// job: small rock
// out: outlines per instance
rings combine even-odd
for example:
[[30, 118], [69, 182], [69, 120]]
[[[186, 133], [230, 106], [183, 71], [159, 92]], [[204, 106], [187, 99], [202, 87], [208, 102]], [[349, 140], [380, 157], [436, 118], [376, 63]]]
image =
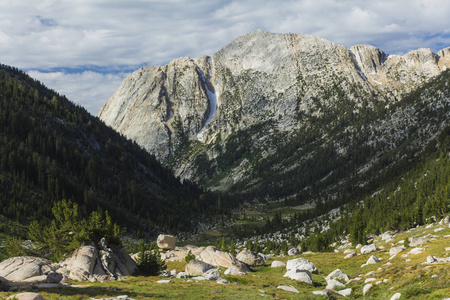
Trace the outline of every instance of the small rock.
[[350, 280], [349, 280], [348, 284], [350, 284], [361, 281], [363, 279], [361, 277], [357, 277], [355, 278], [354, 278]]
[[429, 240], [424, 237], [410, 237], [409, 240], [409, 246], [411, 247], [415, 247], [426, 243]]
[[373, 286], [373, 285], [369, 283], [367, 284], [363, 287], [363, 295], [364, 297], [367, 293]]
[[438, 232], [444, 230], [444, 228], [438, 228], [434, 230], [434, 232]]
[[376, 278], [367, 278], [364, 283], [368, 283], [376, 280]]
[[408, 254], [415, 255], [419, 254], [420, 253], [426, 249], [423, 248], [416, 248], [412, 249], [412, 250], [408, 252]]
[[436, 259], [435, 258], [431, 256], [427, 256], [426, 261], [428, 263], [432, 263], [436, 261]]
[[327, 297], [329, 297], [331, 295], [327, 290], [323, 290], [321, 291], [313, 291], [312, 294], [317, 295], [323, 295]]
[[372, 255], [367, 261], [366, 263], [367, 265], [370, 264], [375, 264], [380, 262], [380, 261], [376, 256]]
[[219, 284], [224, 285], [229, 283], [229, 281], [225, 279], [221, 278], [223, 279], [216, 280], [218, 281], [215, 283]]
[[335, 290], [336, 287], [345, 287], [345, 285], [344, 284], [340, 282], [335, 279], [332, 279], [326, 282], [329, 284], [327, 284], [326, 289], [329, 290]]
[[161, 284], [169, 283], [172, 281], [169, 279], [165, 279], [156, 281], [158, 283], [163, 283]]
[[293, 287], [291, 286], [279, 286], [276, 288], [291, 292], [298, 293], [299, 293], [299, 291]]
[[369, 244], [371, 245], [366, 245], [362, 247], [360, 251], [362, 253], [360, 254], [365, 254], [373, 252], [377, 250], [377, 248], [375, 244]]
[[194, 280], [201, 281], [205, 281], [206, 279], [202, 276], [194, 276], [196, 277], [192, 277], [192, 280], [196, 281]]
[[287, 266], [286, 265], [284, 262], [280, 261], [273, 261], [271, 265], [272, 268], [281, 267]]
[[345, 249], [343, 253], [346, 254], [352, 253], [355, 251], [352, 249], [346, 249], [346, 251]]
[[387, 283], [390, 279], [389, 279], [385, 278], [387, 279], [383, 279], [383, 283]]
[[247, 275], [247, 273], [243, 271], [242, 271], [239, 269], [232, 267], [228, 268], [224, 273], [226, 275], [238, 276]]
[[362, 247], [362, 246], [363, 245], [359, 244], [354, 248], [357, 249], [358, 249]]
[[340, 291], [338, 291], [338, 295], [339, 293], [340, 295], [345, 297], [350, 296], [352, 292], [352, 288], [348, 288]]
[[44, 300], [46, 299], [39, 294], [30, 292], [24, 292], [26, 293], [22, 293], [10, 296], [6, 299], [24, 300]]
[[405, 249], [403, 246], [398, 246], [400, 247], [392, 247], [389, 251], [389, 255], [392, 256], [393, 256], [401, 252]]
[[300, 251], [296, 248], [292, 248], [288, 250], [288, 255], [291, 256], [300, 254]]
[[181, 279], [187, 278], [188, 276], [189, 275], [185, 272], [179, 272], [176, 276], [176, 278]]
[[348, 276], [339, 269], [337, 269], [333, 271], [324, 279], [328, 282], [332, 279], [337, 279], [345, 282], [346, 284], [349, 280]]
[[396, 293], [389, 299], [392, 300], [396, 300], [400, 298], [401, 297], [401, 293]]
[[209, 281], [216, 281], [222, 278], [218, 270], [214, 268], [215, 269], [211, 269], [205, 272], [203, 275], [204, 278]]
[[353, 257], [357, 255], [357, 253], [355, 252], [351, 252], [353, 253], [347, 254], [344, 258], [344, 259], [348, 259]]

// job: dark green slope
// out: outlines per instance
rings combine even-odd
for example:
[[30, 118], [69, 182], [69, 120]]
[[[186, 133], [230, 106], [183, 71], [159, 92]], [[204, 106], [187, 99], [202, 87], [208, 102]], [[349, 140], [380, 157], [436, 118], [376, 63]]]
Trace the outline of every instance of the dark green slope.
[[98, 208], [109, 211], [113, 219], [132, 230], [151, 231], [156, 225], [162, 230], [188, 230], [199, 215], [211, 212], [215, 199], [194, 185], [187, 182], [182, 184], [152, 156], [136, 144], [126, 139], [88, 113], [84, 108], [75, 105], [62, 96], [44, 86], [17, 69], [2, 65], [0, 69], [0, 214], [26, 224], [32, 220], [50, 217], [52, 204], [64, 198], [73, 200], [79, 204], [84, 215]]
[[[215, 153], [214, 158], [209, 159], [205, 156], [198, 156], [196, 162], [198, 169], [199, 182], [207, 187], [215, 187], [217, 182], [232, 172], [232, 168], [239, 165], [244, 161], [251, 161], [251, 168], [244, 170], [243, 176], [247, 180], [241, 180], [230, 187], [229, 192], [241, 199], [285, 199], [299, 204], [306, 201], [322, 199], [328, 202], [335, 202], [335, 208], [352, 198], [360, 196], [377, 188], [397, 175], [408, 170], [417, 158], [428, 152], [434, 151], [435, 138], [450, 121], [450, 71], [445, 71], [425, 85], [394, 103], [386, 102], [381, 95], [368, 95], [363, 97], [363, 105], [359, 106], [341, 91], [338, 84], [331, 86], [317, 103], [320, 107], [311, 109], [311, 113], [300, 113], [299, 118], [299, 128], [296, 132], [283, 133], [276, 130], [275, 121], [264, 121], [252, 127], [238, 131], [217, 145], [213, 145]], [[274, 153], [263, 158], [261, 154], [267, 149], [275, 149]], [[333, 105], [322, 104], [331, 102]]]

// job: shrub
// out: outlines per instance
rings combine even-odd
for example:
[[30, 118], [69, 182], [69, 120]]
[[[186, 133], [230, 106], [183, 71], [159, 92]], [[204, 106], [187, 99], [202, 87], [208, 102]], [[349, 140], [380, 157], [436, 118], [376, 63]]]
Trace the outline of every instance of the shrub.
[[192, 254], [192, 253], [189, 249], [189, 251], [185, 258], [186, 263], [189, 263], [190, 261], [195, 259], [196, 258], [194, 254]]
[[431, 293], [433, 291], [429, 288], [427, 288], [417, 284], [415, 284], [407, 287], [402, 294], [406, 299], [417, 296]]
[[158, 276], [162, 271], [166, 270], [166, 266], [164, 262], [161, 258], [159, 250], [155, 243], [147, 244], [146, 245], [142, 240], [139, 244], [139, 254], [136, 262], [138, 266], [138, 274], [146, 276]]
[[6, 242], [6, 250], [8, 257], [22, 256], [27, 254], [26, 250], [22, 247], [20, 238], [12, 237], [10, 238], [8, 238]]
[[120, 236], [124, 234], [125, 229], [112, 222], [107, 210], [104, 214], [98, 211], [93, 211], [88, 220], [83, 219], [79, 216], [78, 205], [67, 200], [63, 200], [56, 203], [52, 209], [54, 219], [49, 226], [44, 226], [36, 220], [32, 222], [29, 227], [29, 237], [40, 244], [40, 248], [33, 250], [37, 254], [47, 256], [54, 261], [59, 261], [67, 254], [84, 244], [89, 244], [93, 242], [98, 243], [103, 236], [112, 244], [121, 245], [121, 241]]

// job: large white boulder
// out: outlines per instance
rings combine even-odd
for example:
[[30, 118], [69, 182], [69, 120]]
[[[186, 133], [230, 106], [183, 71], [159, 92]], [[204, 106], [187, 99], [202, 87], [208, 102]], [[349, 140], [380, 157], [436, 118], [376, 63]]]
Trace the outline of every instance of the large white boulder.
[[307, 283], [313, 285], [312, 277], [310, 271], [306, 270], [292, 269], [290, 270], [289, 270], [285, 273], [284, 277], [287, 277], [291, 279]]
[[361, 254], [365, 254], [373, 252], [377, 250], [377, 248], [375, 244], [369, 244], [371, 245], [366, 245], [362, 247], [361, 248], [360, 250]]
[[159, 249], [164, 250], [171, 250], [175, 249], [176, 241], [176, 237], [172, 235], [166, 235], [160, 234], [162, 235], [159, 235], [156, 242]]
[[347, 283], [349, 280], [348, 276], [339, 269], [337, 269], [333, 271], [324, 279], [328, 282], [332, 279], [335, 279], [340, 281], [343, 282]]
[[236, 257], [236, 259], [248, 265], [249, 266], [263, 266], [265, 263], [265, 261], [263, 257], [262, 257], [258, 254], [252, 251], [248, 250], [242, 250], [241, 253], [240, 251]]
[[216, 269], [214, 266], [205, 262], [197, 260], [191, 260], [185, 267], [185, 272], [190, 276], [200, 276], [207, 272], [207, 271], [212, 269]]
[[342, 283], [335, 279], [331, 279], [327, 281], [327, 284], [326, 289], [329, 290], [333, 290], [337, 287], [341, 288], [346, 286]]
[[420, 245], [424, 244], [428, 242], [428, 239], [424, 237], [410, 237], [409, 240], [409, 246], [412, 247], [416, 247]]
[[369, 283], [367, 284], [363, 287], [363, 295], [364, 297], [367, 293], [373, 286], [373, 285]]
[[244, 272], [248, 272], [249, 270], [247, 266], [236, 258], [234, 255], [222, 251], [217, 248], [212, 246], [208, 246], [207, 248], [200, 253], [199, 258], [203, 261], [214, 266], [223, 267], [227, 268], [232, 267], [236, 268]]
[[226, 270], [225, 270], [224, 274], [227, 275], [238, 276], [247, 275], [247, 273], [242, 271], [239, 269], [232, 267], [231, 267]]
[[389, 251], [389, 255], [392, 256], [397, 254], [403, 251], [406, 248], [403, 246], [399, 246], [397, 247], [392, 247]]
[[281, 261], [274, 261], [271, 263], [271, 267], [274, 268], [279, 267], [283, 267], [287, 265], [283, 262]]
[[312, 273], [317, 274], [318, 274], [318, 270], [314, 264], [308, 260], [303, 258], [296, 258], [298, 259], [293, 259], [288, 261], [286, 265], [286, 269], [289, 271], [290, 270], [307, 270]]

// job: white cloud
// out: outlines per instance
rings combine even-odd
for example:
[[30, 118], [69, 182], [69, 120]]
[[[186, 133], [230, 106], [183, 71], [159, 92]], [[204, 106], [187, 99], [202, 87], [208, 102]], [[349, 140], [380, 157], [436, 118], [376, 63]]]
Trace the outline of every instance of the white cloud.
[[128, 73], [110, 74], [105, 74], [89, 71], [78, 73], [69, 74], [61, 72], [42, 72], [34, 70], [26, 72], [32, 77], [44, 83], [47, 87], [56, 91], [60, 94], [65, 96], [73, 102], [81, 105], [87, 109], [91, 114], [96, 115], [105, 102], [119, 87], [124, 78], [128, 75]]
[[[104, 95], [95, 95], [103, 99], [93, 98], [95, 94], [86, 95], [89, 73], [69, 74], [63, 70], [75, 68], [82, 71], [85, 66], [96, 66], [104, 69], [130, 70], [130, 66], [161, 65], [181, 56], [197, 57], [214, 53], [238, 36], [260, 29], [272, 32], [286, 32], [312, 34], [349, 47], [361, 43], [372, 44], [389, 53], [402, 53], [421, 47], [429, 47], [436, 51], [450, 45], [450, 0], [379, 0], [375, 1], [357, 0], [284, 0], [277, 1], [265, 0], [138, 0], [129, 1], [115, 0], [46, 0], [42, 1], [22, 0], [18, 1], [2, 1], [0, 13], [0, 62], [27, 70], [38, 70], [43, 82], [77, 102], [81, 99], [90, 99], [82, 103], [97, 103], [105, 100]], [[114, 88], [107, 79], [107, 75], [97, 74], [98, 83], [107, 85], [99, 89]], [[116, 80], [118, 75], [112, 75]]]

